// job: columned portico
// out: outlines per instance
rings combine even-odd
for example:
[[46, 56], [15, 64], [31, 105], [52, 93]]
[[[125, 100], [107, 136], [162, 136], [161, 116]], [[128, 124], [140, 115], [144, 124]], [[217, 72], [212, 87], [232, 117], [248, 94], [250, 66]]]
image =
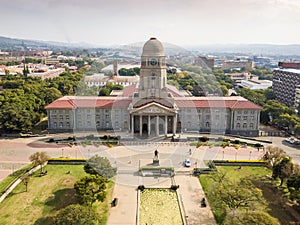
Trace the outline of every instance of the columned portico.
[[139, 115], [133, 115], [135, 114], [131, 115], [131, 133], [133, 136], [136, 134], [141, 137], [144, 136], [148, 137], [153, 136], [165, 135], [170, 134], [175, 134], [176, 132], [176, 126], [177, 122], [176, 121], [177, 115], [151, 115], [147, 114]]

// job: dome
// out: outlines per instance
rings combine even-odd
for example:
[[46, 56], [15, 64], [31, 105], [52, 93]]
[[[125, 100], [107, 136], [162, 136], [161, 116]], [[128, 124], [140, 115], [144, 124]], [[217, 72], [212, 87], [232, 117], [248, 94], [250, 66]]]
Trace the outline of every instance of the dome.
[[163, 46], [161, 42], [155, 38], [150, 38], [144, 45], [143, 49], [142, 56], [165, 56], [164, 51], [164, 50]]

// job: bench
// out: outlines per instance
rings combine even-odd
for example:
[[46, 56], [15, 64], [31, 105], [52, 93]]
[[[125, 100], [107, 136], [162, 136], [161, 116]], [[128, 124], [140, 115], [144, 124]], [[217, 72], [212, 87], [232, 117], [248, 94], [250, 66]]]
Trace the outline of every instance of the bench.
[[112, 202], [111, 203], [112, 208], [113, 207], [117, 206], [118, 202], [118, 198], [114, 198]]

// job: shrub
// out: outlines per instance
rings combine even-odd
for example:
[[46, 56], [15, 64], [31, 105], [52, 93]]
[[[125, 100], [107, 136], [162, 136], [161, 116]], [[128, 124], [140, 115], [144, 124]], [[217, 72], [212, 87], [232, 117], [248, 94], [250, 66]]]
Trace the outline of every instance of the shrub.
[[48, 142], [51, 143], [55, 142], [54, 141], [53, 137], [52, 139], [51, 137]]
[[233, 140], [232, 143], [235, 144], [240, 144], [240, 140]]
[[138, 188], [138, 190], [143, 191], [145, 188], [145, 186], [143, 185], [139, 185]]
[[210, 139], [208, 137], [204, 136], [201, 137], [200, 136], [198, 140], [201, 142], [206, 142]]
[[179, 187], [179, 185], [171, 185], [170, 189], [176, 191]]

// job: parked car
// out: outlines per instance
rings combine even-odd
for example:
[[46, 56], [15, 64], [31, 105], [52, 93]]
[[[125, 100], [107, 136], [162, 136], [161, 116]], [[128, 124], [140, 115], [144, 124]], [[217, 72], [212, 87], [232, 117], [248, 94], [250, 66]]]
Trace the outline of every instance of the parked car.
[[191, 163], [190, 159], [186, 159], [184, 163], [185, 167], [190, 167], [191, 165]]

